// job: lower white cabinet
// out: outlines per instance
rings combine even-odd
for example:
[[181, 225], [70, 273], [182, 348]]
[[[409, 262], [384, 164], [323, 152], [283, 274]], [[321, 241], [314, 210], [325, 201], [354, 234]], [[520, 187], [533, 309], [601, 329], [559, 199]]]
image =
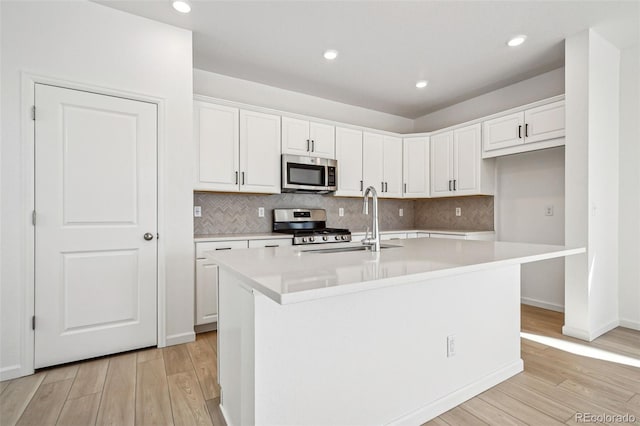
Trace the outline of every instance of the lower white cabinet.
[[384, 241], [385, 240], [393, 240], [404, 239], [408, 238], [406, 233], [385, 233], [380, 235], [380, 239]]
[[235, 241], [209, 242], [196, 243], [195, 304], [195, 325], [200, 325], [217, 322], [218, 316], [218, 265], [205, 257], [204, 252], [212, 250], [226, 250], [244, 248], [248, 247], [248, 240]]
[[260, 240], [249, 240], [249, 248], [277, 247], [286, 246], [292, 246], [292, 239], [262, 239]]

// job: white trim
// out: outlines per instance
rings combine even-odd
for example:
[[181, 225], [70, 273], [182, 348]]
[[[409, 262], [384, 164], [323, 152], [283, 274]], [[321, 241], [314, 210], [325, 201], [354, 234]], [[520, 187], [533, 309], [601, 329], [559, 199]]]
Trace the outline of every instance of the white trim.
[[22, 366], [18, 364], [9, 366], [0, 369], [0, 381], [10, 380], [16, 378], [23, 376], [22, 371]]
[[195, 332], [191, 331], [191, 332], [182, 333], [166, 336], [166, 346], [171, 346], [195, 341]]
[[23, 217], [24, 264], [23, 309], [21, 317], [21, 361], [20, 376], [34, 374], [34, 356], [35, 334], [31, 327], [31, 318], [34, 314], [35, 304], [35, 287], [34, 272], [35, 268], [34, 251], [34, 228], [31, 221], [31, 213], [35, 206], [34, 177], [35, 148], [34, 122], [31, 118], [31, 108], [34, 104], [35, 84], [43, 84], [151, 103], [157, 105], [157, 231], [160, 235], [157, 246], [157, 347], [166, 346], [166, 302], [165, 249], [162, 238], [165, 233], [164, 207], [165, 143], [166, 99], [155, 96], [73, 81], [21, 71], [21, 109], [20, 118], [21, 126], [22, 156], [21, 160], [23, 171], [20, 191], [25, 196], [22, 207]]
[[589, 331], [571, 327], [564, 325], [562, 328], [562, 334], [566, 336], [572, 337], [587, 341], [591, 341], [590, 335]]
[[526, 297], [521, 297], [521, 304], [533, 306], [541, 308], [558, 312], [564, 312], [564, 306], [557, 304]]
[[230, 416], [226, 413], [226, 411], [223, 406], [221, 402], [219, 405], [220, 411], [225, 421], [227, 426], [233, 426], [233, 424], [230, 420]]
[[620, 323], [618, 319], [616, 319], [592, 331], [590, 341], [591, 341], [604, 334], [610, 331], [619, 326]]
[[640, 330], [640, 321], [630, 320], [624, 319], [620, 319], [619, 322], [619, 326], [636, 330]]
[[565, 146], [565, 137], [557, 138], [543, 141], [521, 144], [519, 145], [482, 152], [482, 159], [486, 159], [499, 157], [521, 153], [534, 151], [556, 147]]
[[422, 424], [455, 407], [503, 381], [523, 371], [523, 362], [521, 359], [500, 369], [450, 394], [399, 418], [393, 420], [387, 425], [402, 426], [412, 426], [418, 424]]

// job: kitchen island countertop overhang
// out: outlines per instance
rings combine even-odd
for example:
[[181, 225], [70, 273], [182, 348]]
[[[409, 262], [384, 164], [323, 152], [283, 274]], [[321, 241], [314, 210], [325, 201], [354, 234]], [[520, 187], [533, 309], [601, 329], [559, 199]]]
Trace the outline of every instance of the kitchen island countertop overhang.
[[516, 265], [583, 253], [585, 248], [568, 248], [563, 246], [506, 242], [454, 240], [419, 238], [420, 239], [392, 240], [381, 252], [361, 251], [331, 253], [324, 250], [338, 247], [359, 247], [362, 243], [337, 243], [331, 247], [320, 248], [305, 246], [271, 247], [250, 250], [212, 251], [205, 255], [219, 265], [240, 275], [245, 284], [281, 304], [294, 303], [424, 280], [511, 265]]

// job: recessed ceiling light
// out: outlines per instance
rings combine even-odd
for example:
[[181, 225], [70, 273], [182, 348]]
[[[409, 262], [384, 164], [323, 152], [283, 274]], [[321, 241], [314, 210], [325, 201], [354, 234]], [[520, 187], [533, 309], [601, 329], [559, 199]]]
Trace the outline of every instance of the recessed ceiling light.
[[177, 11], [185, 14], [190, 12], [191, 10], [191, 6], [189, 2], [185, 0], [174, 0], [172, 3], [173, 8]]
[[328, 60], [333, 60], [337, 58], [338, 54], [339, 53], [335, 50], [331, 49], [330, 50], [326, 50], [324, 53], [324, 58]]
[[507, 43], [508, 46], [511, 47], [515, 47], [520, 45], [525, 42], [525, 41], [527, 37], [526, 35], [519, 35], [510, 39]]
[[424, 80], [419, 80], [421, 81], [416, 82], [416, 87], [419, 88], [424, 88], [428, 85], [428, 81]]

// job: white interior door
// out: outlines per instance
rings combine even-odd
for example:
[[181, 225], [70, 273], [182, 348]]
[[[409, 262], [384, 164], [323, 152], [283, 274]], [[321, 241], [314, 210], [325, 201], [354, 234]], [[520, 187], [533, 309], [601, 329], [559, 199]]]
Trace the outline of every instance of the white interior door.
[[35, 368], [43, 367], [157, 344], [157, 243], [157, 105], [149, 103], [44, 85], [36, 84], [35, 91], [36, 118], [35, 125], [35, 201], [36, 215], [35, 238]]

